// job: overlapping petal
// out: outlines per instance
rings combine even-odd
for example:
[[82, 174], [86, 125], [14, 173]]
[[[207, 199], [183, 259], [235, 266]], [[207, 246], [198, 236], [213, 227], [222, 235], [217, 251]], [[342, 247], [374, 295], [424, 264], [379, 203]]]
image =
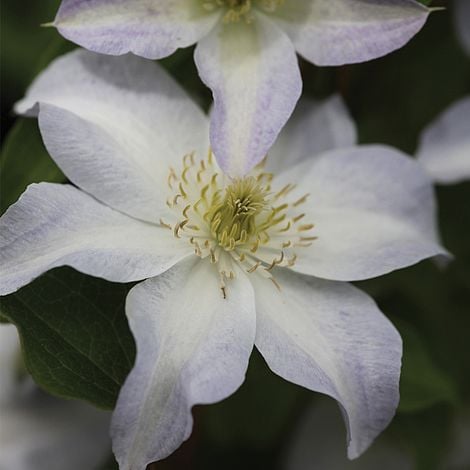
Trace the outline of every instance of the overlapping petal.
[[115, 58], [78, 50], [58, 59], [31, 85], [26, 97], [16, 105], [16, 112], [34, 115], [39, 111], [39, 124], [45, 144], [51, 155], [70, 180], [108, 205], [135, 217], [150, 221], [158, 221], [164, 210], [167, 193], [166, 180], [170, 165], [178, 164], [184, 155], [193, 151], [205, 155], [208, 147], [208, 122], [203, 113], [179, 86], [157, 64], [131, 56]]
[[223, 297], [216, 272], [208, 261], [186, 260], [157, 278], [147, 280], [131, 290], [127, 300], [126, 309], [131, 329], [137, 341], [137, 356], [136, 363], [121, 391], [113, 418], [112, 433], [114, 451], [122, 470], [144, 470], [148, 463], [165, 457], [175, 450], [189, 436], [192, 426], [191, 407], [196, 404], [212, 403], [225, 398], [236, 390], [243, 381], [254, 341], [255, 331], [255, 310], [253, 290], [243, 272], [227, 286], [227, 299]]
[[337, 148], [354, 146], [357, 142], [357, 131], [354, 123], [340, 95], [335, 95], [321, 102], [315, 102], [309, 99], [304, 99], [299, 102], [292, 116], [282, 130], [273, 146], [270, 150], [267, 161], [267, 168], [275, 174], [307, 158], [311, 161], [323, 152]]
[[295, 51], [289, 39], [279, 28], [260, 15], [251, 23], [220, 24], [206, 37], [200, 41], [196, 49], [195, 58], [201, 78], [212, 90], [214, 98], [214, 109], [212, 114], [210, 135], [212, 148], [220, 166], [227, 174], [234, 176], [243, 176], [263, 159], [292, 112], [301, 92], [301, 79]]
[[293, 42], [297, 51], [308, 60], [318, 65], [328, 66], [367, 61], [387, 54], [405, 45], [422, 27], [426, 21], [430, 10], [415, 0], [292, 0], [287, 2], [272, 15], [276, 22], [289, 36]]
[[456, 183], [470, 178], [470, 95], [453, 104], [432, 122], [422, 133], [416, 157], [435, 182], [445, 184]]
[[334, 150], [324, 154], [312, 164], [307, 160], [281, 175], [281, 181], [296, 181], [299, 194], [309, 193], [308, 201], [301, 208], [308, 216], [309, 222], [315, 224], [314, 235], [318, 237], [309, 248], [299, 248], [298, 259], [292, 269], [302, 273], [324, 278], [343, 281], [367, 279], [413, 264], [423, 259], [447, 253], [438, 243], [435, 200], [432, 183], [419, 164], [397, 150], [384, 146], [375, 145]]
[[73, 186], [43, 183], [30, 185], [17, 202], [9, 208], [0, 220], [0, 294], [4, 295], [15, 291], [46, 271], [58, 266], [69, 265], [82, 272], [116, 282], [127, 282], [143, 279], [161, 273], [192, 252], [189, 245], [178, 243], [166, 229], [126, 216], [103, 205]]
[[157, 59], [170, 55], [178, 48], [186, 47], [193, 44], [211, 29], [220, 16], [217, 12], [209, 12], [203, 8], [202, 2], [190, 0], [128, 0], [63, 0], [54, 23], [63, 36], [90, 50], [104, 54], [119, 55], [129, 52], [150, 59]]
[[348, 430], [348, 454], [351, 459], [359, 456], [388, 424], [394, 415], [399, 398], [399, 380], [402, 348], [400, 335], [368, 296], [349, 284], [326, 281], [304, 277], [285, 270], [278, 270], [275, 276], [281, 286], [280, 291], [265, 281], [258, 279], [254, 281], [256, 296], [257, 322], [256, 345], [272, 370], [287, 380], [312, 390], [327, 394], [336, 399], [341, 406]]

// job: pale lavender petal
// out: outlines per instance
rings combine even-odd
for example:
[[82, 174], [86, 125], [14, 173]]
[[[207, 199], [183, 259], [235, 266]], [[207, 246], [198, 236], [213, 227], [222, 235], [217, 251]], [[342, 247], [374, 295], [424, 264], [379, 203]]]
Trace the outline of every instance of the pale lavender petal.
[[357, 143], [357, 131], [355, 125], [343, 100], [340, 95], [335, 95], [319, 103], [309, 99], [302, 99], [298, 104], [293, 114], [279, 135], [275, 143], [269, 152], [267, 162], [267, 169], [275, 174], [305, 159], [312, 159], [324, 152], [332, 149], [352, 146]]
[[145, 470], [147, 464], [166, 457], [179, 447], [190, 435], [192, 427], [191, 409], [193, 405], [214, 403], [232, 394], [243, 382], [255, 337], [255, 309], [253, 289], [245, 275], [241, 272], [227, 285], [226, 299], [222, 294], [218, 272], [208, 260], [184, 261], [162, 275], [139, 284], [131, 290], [127, 299], [126, 308], [130, 326], [137, 343], [137, 360], [121, 391], [113, 417], [112, 430], [113, 448], [121, 470]]
[[200, 41], [196, 49], [195, 58], [201, 78], [212, 90], [214, 98], [214, 108], [211, 120], [211, 144], [220, 167], [231, 176], [242, 176], [248, 172], [263, 159], [292, 112], [301, 92], [301, 79], [295, 52], [289, 38], [275, 25], [259, 15], [250, 23], [221, 24], [206, 37]]
[[417, 158], [434, 181], [443, 184], [451, 184], [470, 179], [470, 95], [453, 104], [434, 120], [422, 133], [417, 152]]
[[30, 185], [17, 202], [9, 208], [0, 220], [0, 295], [12, 293], [46, 271], [58, 266], [69, 265], [82, 272], [116, 282], [127, 282], [139, 280], [161, 273], [192, 252], [189, 246], [174, 238], [171, 232], [167, 229], [128, 217], [103, 205], [85, 193], [70, 185], [41, 183]]
[[308, 247], [297, 248], [297, 263], [291, 268], [301, 273], [328, 279], [346, 281], [368, 279], [411, 265], [429, 257], [448, 254], [440, 244], [437, 227], [435, 198], [432, 182], [418, 163], [413, 159], [393, 148], [377, 145], [339, 149], [328, 152], [311, 162], [306, 160], [280, 175], [280, 188], [289, 181], [297, 184], [298, 195], [309, 194], [306, 202], [297, 209], [306, 214], [305, 221], [315, 225], [312, 235], [319, 237]]
[[387, 54], [404, 46], [422, 27], [431, 11], [415, 0], [291, 0], [276, 10], [272, 16], [291, 38], [298, 52], [308, 60], [318, 65], [328, 66], [367, 61]]
[[388, 425], [394, 415], [399, 399], [399, 382], [402, 348], [401, 339], [397, 331], [381, 312], [371, 298], [348, 283], [340, 283], [304, 277], [280, 268], [274, 274], [281, 289], [259, 277], [254, 281], [256, 297], [257, 321], [256, 345], [272, 370], [287, 380], [312, 390], [329, 395], [338, 401], [343, 412], [348, 432], [348, 456], [354, 459], [364, 452], [381, 431]]
[[15, 110], [20, 113], [35, 116], [39, 111], [39, 124], [45, 144], [52, 157], [71, 181], [106, 204], [131, 216], [157, 223], [166, 210], [165, 202], [168, 195], [167, 179], [170, 167], [181, 162], [184, 155], [194, 151], [199, 155], [206, 155], [208, 147], [208, 120], [201, 110], [164, 70], [156, 64], [130, 55], [118, 58], [101, 55], [82, 50], [78, 50], [57, 59], [34, 81], [25, 98], [16, 104]]
[[189, 46], [208, 33], [218, 20], [219, 16], [216, 11], [210, 12], [203, 7], [203, 3], [195, 0], [63, 0], [53, 24], [64, 37], [90, 50], [104, 54], [119, 55], [130, 52], [149, 59], [158, 59], [172, 54], [176, 49]]

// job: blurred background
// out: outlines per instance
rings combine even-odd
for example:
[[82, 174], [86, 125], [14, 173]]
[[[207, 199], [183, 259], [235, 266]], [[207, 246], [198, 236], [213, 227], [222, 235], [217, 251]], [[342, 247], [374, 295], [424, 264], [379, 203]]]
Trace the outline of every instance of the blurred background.
[[[404, 349], [400, 407], [392, 424], [364, 456], [351, 463], [346, 460], [346, 437], [339, 411], [333, 401], [290, 384], [271, 373], [258, 353], [253, 354], [246, 382], [236, 394], [219, 404], [194, 408], [195, 424], [192, 436], [173, 456], [150, 467], [159, 470], [233, 469], [308, 470], [362, 469], [459, 470], [470, 469], [470, 181], [461, 184], [437, 187], [440, 229], [444, 244], [456, 257], [445, 269], [430, 261], [358, 285], [371, 294], [403, 335]], [[360, 143], [387, 143], [413, 155], [421, 130], [451, 104], [470, 92], [470, 60], [457, 39], [453, 2], [432, 2], [447, 8], [431, 15], [423, 30], [405, 47], [383, 58], [366, 63], [335, 68], [320, 68], [301, 62], [305, 95], [321, 100], [336, 92], [342, 95], [358, 127]], [[52, 59], [74, 47], [59, 36], [55, 29], [39, 26], [54, 19], [60, 0], [6, 0], [2, 2], [1, 25], [1, 126], [2, 138], [0, 204], [2, 213], [17, 198], [29, 183], [40, 181], [64, 181], [64, 177], [47, 155], [40, 138], [36, 121], [13, 116], [12, 105], [21, 97], [32, 80]], [[206, 110], [211, 96], [198, 77], [192, 58], [192, 49], [185, 49], [163, 61], [164, 65]], [[0, 470], [52, 469], [52, 463], [40, 468], [30, 461], [14, 467], [1, 460], [16, 441], [16, 452], [30, 453], [35, 438], [17, 441], [29, 426], [18, 427], [3, 418], [13, 405], [1, 404], [0, 409]], [[106, 441], [98, 441], [103, 449], [96, 461], [77, 468], [116, 469]], [[67, 442], [54, 443], [52, 455], [60, 455], [81, 442], [80, 438], [74, 437]], [[67, 425], [70, 430], [79, 428], [80, 413], [71, 414]], [[30, 344], [25, 336], [24, 353], [32, 365]], [[69, 464], [56, 468], [73, 469], [73, 454], [69, 454]], [[31, 411], [31, 422], [38, 423], [41, 414]], [[122, 302], [127, 291], [122, 289], [114, 294]], [[29, 406], [21, 405], [24, 420]], [[40, 407], [47, 406], [36, 397], [34, 402]], [[124, 324], [122, 335], [130, 335]], [[63, 402], [56, 399], [59, 411]], [[64, 402], [72, 407], [78, 406], [73, 402]], [[19, 358], [19, 346], [16, 342], [16, 354]]]

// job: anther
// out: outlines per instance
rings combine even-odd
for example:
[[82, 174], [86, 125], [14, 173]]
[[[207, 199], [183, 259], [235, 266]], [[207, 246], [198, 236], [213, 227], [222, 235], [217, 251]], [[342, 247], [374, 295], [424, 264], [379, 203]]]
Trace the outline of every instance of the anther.
[[172, 230], [172, 226], [169, 224], [163, 221], [161, 217], [159, 221], [160, 223], [160, 225], [171, 230]]
[[307, 199], [309, 195], [310, 194], [306, 194], [292, 204], [295, 208], [296, 207], [301, 204], [305, 202]]
[[191, 204], [188, 204], [184, 209], [182, 213], [185, 218], [188, 218], [188, 212], [191, 208]]

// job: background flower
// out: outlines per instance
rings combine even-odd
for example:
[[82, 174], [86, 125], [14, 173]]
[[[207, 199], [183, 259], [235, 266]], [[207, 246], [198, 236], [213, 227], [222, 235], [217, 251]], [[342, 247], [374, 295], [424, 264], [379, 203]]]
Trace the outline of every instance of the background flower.
[[0, 324], [0, 349], [1, 357], [0, 380], [0, 420], [2, 424], [0, 428], [0, 470], [52, 470], [94, 468], [105, 463], [110, 445], [108, 436], [109, 414], [98, 410], [87, 404], [75, 401], [68, 401], [49, 396], [35, 386], [25, 371], [21, 369], [21, 353], [18, 335], [14, 326]]
[[434, 120], [422, 133], [417, 152], [417, 158], [436, 182], [443, 184], [456, 183], [470, 178], [470, 122], [468, 118], [470, 111], [470, 95], [455, 103]]

